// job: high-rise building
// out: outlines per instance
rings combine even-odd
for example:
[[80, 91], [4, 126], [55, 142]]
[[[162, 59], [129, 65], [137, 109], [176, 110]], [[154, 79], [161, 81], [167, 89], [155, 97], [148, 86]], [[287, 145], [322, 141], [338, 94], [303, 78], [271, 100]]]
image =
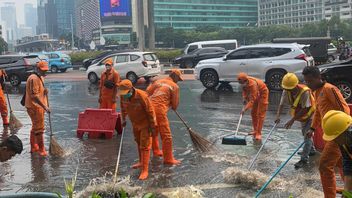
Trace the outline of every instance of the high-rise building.
[[37, 27], [36, 31], [38, 35], [39, 34], [48, 33], [46, 27], [46, 13], [45, 9], [46, 5], [48, 2], [47, 0], [38, 0], [37, 9], [37, 14], [38, 16], [37, 21], [39, 21], [38, 25], [37, 23]]
[[14, 41], [18, 38], [17, 33], [17, 20], [15, 3], [6, 2], [2, 8], [1, 6], [1, 19], [5, 24], [6, 27], [7, 41]]
[[156, 27], [172, 27], [176, 29], [192, 29], [201, 26], [218, 26], [224, 28], [233, 28], [249, 26], [254, 26], [257, 24], [258, 10], [257, 0], [154, 0], [154, 18]]
[[33, 4], [26, 3], [24, 6], [24, 8], [25, 26], [30, 27], [32, 30], [32, 35], [35, 35], [36, 33], [36, 28], [38, 24], [38, 21], [37, 10], [33, 5]]
[[55, 0], [54, 2], [56, 9], [57, 16], [57, 20], [58, 36], [65, 35], [63, 34], [68, 34], [72, 33], [71, 22], [73, 25], [73, 30], [75, 26], [74, 21], [75, 21], [74, 6], [74, 0]]
[[324, 6], [322, 0], [263, 0], [259, 0], [259, 11], [258, 22], [259, 26], [278, 25], [289, 25], [293, 27], [302, 27], [304, 24], [314, 22], [321, 21], [323, 18], [323, 10]]
[[341, 19], [352, 19], [352, 11], [351, 7], [352, 3], [352, 0], [342, 0], [338, 1], [334, 0], [325, 0], [324, 3], [324, 15], [325, 19], [329, 20], [330, 19], [334, 16], [336, 16], [340, 18]]
[[28, 27], [24, 25], [20, 25], [18, 28], [18, 39], [21, 39], [25, 37], [34, 36], [33, 34], [33, 30], [32, 27]]
[[86, 41], [90, 41], [92, 40], [92, 36], [93, 30], [101, 28], [100, 27], [100, 22], [99, 5], [99, 1], [97, 0], [80, 0], [76, 2], [75, 9], [75, 19], [76, 35], [80, 38]]

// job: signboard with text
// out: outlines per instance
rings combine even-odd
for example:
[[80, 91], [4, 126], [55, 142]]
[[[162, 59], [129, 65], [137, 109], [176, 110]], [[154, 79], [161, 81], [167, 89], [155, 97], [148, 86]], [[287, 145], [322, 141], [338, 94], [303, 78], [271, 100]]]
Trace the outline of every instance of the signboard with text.
[[100, 0], [100, 14], [102, 22], [113, 21], [126, 22], [130, 22], [131, 20], [131, 0]]

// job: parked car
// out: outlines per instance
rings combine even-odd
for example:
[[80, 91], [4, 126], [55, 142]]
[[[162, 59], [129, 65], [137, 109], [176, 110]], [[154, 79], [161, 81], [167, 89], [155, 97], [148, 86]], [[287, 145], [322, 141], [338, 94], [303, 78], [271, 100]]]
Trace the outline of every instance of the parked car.
[[221, 47], [227, 50], [233, 50], [237, 48], [238, 46], [237, 40], [233, 39], [234, 40], [220, 40], [204, 41], [196, 42], [187, 44], [184, 49], [184, 54], [188, 54], [195, 50], [200, 48], [215, 47]]
[[323, 65], [319, 66], [319, 71], [320, 69], [323, 78], [328, 82], [332, 84], [333, 84], [339, 88], [344, 97], [347, 102], [352, 102], [352, 59], [341, 62]]
[[330, 62], [334, 61], [337, 57], [338, 53], [337, 52], [337, 48], [333, 45], [335, 44], [330, 43], [328, 46], [328, 54], [329, 62]]
[[118, 52], [112, 51], [106, 51], [104, 52], [103, 52], [95, 57], [87, 59], [85, 59], [83, 60], [83, 64], [82, 66], [86, 69], [88, 69], [89, 66], [96, 63], [102, 59], [103, 58], [111, 54], [116, 53]]
[[200, 61], [195, 68], [195, 75], [196, 79], [200, 80], [206, 88], [214, 88], [220, 83], [228, 83], [237, 81], [237, 74], [241, 72], [246, 72], [251, 76], [256, 77], [265, 81], [269, 89], [274, 90], [281, 90], [281, 81], [284, 75], [288, 72], [294, 72], [302, 69], [306, 66], [314, 66], [314, 61], [313, 57], [306, 54], [304, 50], [308, 50], [306, 45], [300, 45], [296, 43], [291, 44], [263, 44], [241, 47], [229, 53], [222, 58], [211, 59]]
[[102, 73], [105, 69], [104, 61], [108, 58], [112, 58], [114, 62], [114, 66], [115, 70], [119, 73], [122, 79], [129, 79], [132, 83], [136, 83], [139, 78], [143, 77], [147, 80], [152, 77], [159, 75], [161, 70], [160, 63], [155, 53], [149, 52], [126, 52], [122, 53], [111, 54], [105, 57], [100, 61], [92, 65], [88, 68], [87, 73], [88, 78], [91, 83], [97, 83]]
[[26, 81], [28, 77], [32, 74], [36, 65], [40, 60], [37, 55], [2, 55], [4, 56], [0, 56], [0, 69], [4, 69], [6, 71], [7, 75], [8, 76], [7, 81], [9, 81], [11, 85], [16, 86], [20, 85], [22, 81]]
[[60, 71], [62, 72], [66, 72], [68, 68], [73, 68], [71, 61], [71, 59], [69, 55], [59, 52], [46, 52], [41, 54], [37, 54], [38, 56], [45, 55], [47, 58], [48, 56], [49, 69], [52, 73], [56, 73]]
[[198, 63], [199, 61], [214, 58], [218, 58], [222, 57], [228, 53], [228, 51], [223, 48], [217, 47], [209, 47], [207, 48], [200, 48], [193, 51], [191, 53], [180, 56], [174, 59], [173, 63], [178, 64], [180, 64], [180, 68], [191, 68], [195, 67]]

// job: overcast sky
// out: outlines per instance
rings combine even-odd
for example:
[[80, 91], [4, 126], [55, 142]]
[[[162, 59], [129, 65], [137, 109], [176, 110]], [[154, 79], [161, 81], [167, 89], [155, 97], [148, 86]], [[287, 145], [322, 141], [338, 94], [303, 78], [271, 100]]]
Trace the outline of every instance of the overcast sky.
[[26, 3], [30, 3], [34, 5], [35, 8], [37, 5], [37, 0], [0, 0], [0, 5], [1, 5], [6, 2], [15, 2], [16, 4], [17, 23], [20, 24], [24, 24], [24, 4]]

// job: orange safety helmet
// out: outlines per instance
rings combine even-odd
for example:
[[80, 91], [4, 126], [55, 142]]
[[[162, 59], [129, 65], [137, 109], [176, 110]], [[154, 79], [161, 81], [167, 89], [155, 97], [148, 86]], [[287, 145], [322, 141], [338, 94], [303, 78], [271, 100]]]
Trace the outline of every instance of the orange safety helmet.
[[181, 71], [176, 69], [172, 69], [170, 75], [171, 77], [172, 74], [176, 74], [174, 75], [178, 76], [179, 80], [182, 81], [183, 81], [182, 74], [182, 72]]
[[132, 82], [130, 80], [126, 79], [124, 80], [122, 80], [119, 84], [119, 93], [117, 94], [122, 95], [126, 95], [133, 87]]
[[38, 66], [36, 67], [42, 71], [48, 71], [49, 70], [48, 63], [49, 62], [45, 61], [41, 60], [43, 61], [39, 61], [36, 66]]
[[240, 73], [239, 73], [237, 77], [238, 81], [244, 81], [248, 80], [248, 75], [246, 73], [242, 72]]
[[106, 66], [107, 64], [111, 66], [113, 65], [113, 61], [112, 58], [109, 58], [105, 60], [104, 63]]

